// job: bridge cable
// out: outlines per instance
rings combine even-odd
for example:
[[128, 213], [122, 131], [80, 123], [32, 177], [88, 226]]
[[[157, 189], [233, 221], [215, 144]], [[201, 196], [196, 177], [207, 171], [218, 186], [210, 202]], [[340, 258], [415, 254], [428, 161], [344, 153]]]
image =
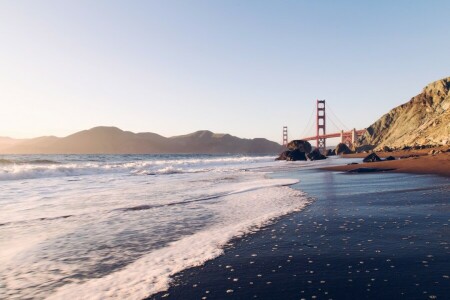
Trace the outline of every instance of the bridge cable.
[[309, 118], [308, 122], [303, 131], [300, 137], [301, 138], [307, 137], [306, 136], [305, 134], [309, 132], [313, 125], [312, 122], [313, 116], [315, 111], [315, 107], [313, 105], [313, 109]]
[[330, 105], [329, 106], [327, 102], [326, 105], [326, 106], [333, 116], [340, 124], [343, 127], [340, 129], [345, 129], [345, 131], [348, 131], [349, 130], [347, 126], [340, 120], [331, 108]]
[[334, 122], [332, 118], [328, 118], [329, 121], [331, 121], [331, 123], [335, 126], [337, 131], [340, 132], [341, 130], [337, 124], [335, 123]]

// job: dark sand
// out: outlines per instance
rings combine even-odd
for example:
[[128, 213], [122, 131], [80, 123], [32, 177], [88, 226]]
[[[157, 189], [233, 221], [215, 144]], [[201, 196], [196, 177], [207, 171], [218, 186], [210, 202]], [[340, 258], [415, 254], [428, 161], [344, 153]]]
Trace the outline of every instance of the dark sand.
[[[423, 152], [411, 151], [404, 151], [400, 152], [386, 152], [376, 153], [381, 157], [393, 156], [398, 159], [394, 161], [386, 161], [367, 163], [362, 163], [355, 165], [347, 165], [323, 168], [332, 171], [350, 171], [359, 168], [371, 168], [394, 169], [393, 172], [404, 173], [427, 174], [434, 174], [447, 177], [450, 177], [450, 153], [443, 153], [435, 155], [428, 155]], [[353, 154], [351, 155], [346, 155], [343, 157], [352, 158], [361, 158], [366, 156], [369, 154]]]
[[172, 287], [167, 291], [153, 296], [149, 299], [353, 299], [449, 299], [450, 291], [449, 219], [450, 205], [450, 182], [448, 178], [433, 176], [389, 173], [377, 174], [346, 174], [315, 170], [306, 170], [275, 175], [279, 177], [298, 178], [302, 181], [293, 187], [306, 191], [317, 200], [303, 211], [286, 216], [259, 232], [234, 241], [224, 255], [201, 266], [176, 274]]

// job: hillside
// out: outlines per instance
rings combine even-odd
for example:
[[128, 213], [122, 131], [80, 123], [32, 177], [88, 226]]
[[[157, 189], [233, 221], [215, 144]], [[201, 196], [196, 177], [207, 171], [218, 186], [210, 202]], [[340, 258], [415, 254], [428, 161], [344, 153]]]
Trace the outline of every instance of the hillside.
[[272, 154], [278, 153], [282, 147], [278, 144], [265, 139], [243, 139], [227, 134], [216, 134], [209, 131], [198, 131], [191, 134], [167, 138], [154, 133], [135, 133], [128, 131], [124, 131], [115, 127], [96, 127], [91, 129], [78, 132], [63, 138], [54, 137], [52, 136], [21, 140], [16, 140], [9, 138], [0, 138], [0, 153], [7, 154], [129, 154], [182, 153], [249, 153]]
[[359, 143], [362, 145], [369, 145], [376, 148], [381, 148], [385, 146], [393, 148], [399, 148], [404, 146], [437, 145], [444, 145], [450, 143], [450, 77], [428, 84], [421, 93], [414, 97], [408, 102], [393, 109], [382, 117], [369, 127]]

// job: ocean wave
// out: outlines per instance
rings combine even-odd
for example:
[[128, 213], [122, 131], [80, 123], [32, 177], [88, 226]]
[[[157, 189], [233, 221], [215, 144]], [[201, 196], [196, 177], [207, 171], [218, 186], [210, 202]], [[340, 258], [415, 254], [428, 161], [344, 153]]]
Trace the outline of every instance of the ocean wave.
[[[132, 161], [93, 161], [91, 157], [87, 157], [85, 161], [78, 161], [72, 162], [68, 160], [64, 162], [50, 159], [0, 159], [0, 181], [11, 180], [30, 179], [56, 177], [93, 175], [98, 174], [121, 173], [135, 175], [165, 175], [185, 173], [207, 172], [213, 170], [220, 170], [226, 168], [239, 168], [244, 165], [252, 164], [260, 162], [271, 162], [274, 158], [265, 156], [259, 157], [247, 156], [215, 157], [197, 158], [199, 157], [189, 157], [179, 158], [177, 157], [165, 159], [149, 159], [145, 155], [141, 160], [137, 159]], [[118, 160], [123, 157], [117, 156]]]
[[40, 159], [24, 160], [16, 159], [18, 160], [10, 159], [0, 159], [0, 165], [12, 165], [16, 164], [23, 165], [44, 165], [61, 164], [61, 162], [47, 159]]
[[[310, 200], [300, 192], [285, 186], [298, 182], [290, 179], [269, 179], [257, 168], [262, 165], [279, 165], [272, 160], [265, 158], [256, 163], [238, 162], [222, 164], [217, 161], [177, 164], [169, 160], [114, 162], [75, 162], [56, 165], [16, 165], [17, 171], [42, 172], [41, 176], [51, 176], [47, 172], [74, 174], [103, 172], [108, 175], [74, 178], [79, 180], [71, 183], [69, 179], [2, 183], [5, 187], [0, 196], [2, 204], [0, 234], [6, 238], [0, 240], [0, 276], [3, 286], [0, 290], [0, 298], [64, 298], [68, 295], [75, 299], [116, 298], [140, 299], [167, 288], [173, 274], [186, 268], [200, 264], [221, 254], [226, 244], [233, 238], [258, 229], [282, 215], [304, 207]], [[109, 172], [121, 172], [127, 176], [110, 176]], [[159, 175], [148, 177], [148, 171], [159, 172]], [[134, 177], [132, 171], [141, 172]]]
[[13, 164], [14, 162], [12, 160], [4, 159], [0, 159], [0, 165], [5, 164]]
[[[210, 209], [217, 215], [219, 222], [212, 226], [173, 242], [162, 248], [154, 250], [115, 272], [102, 277], [67, 284], [57, 289], [48, 299], [61, 299], [69, 297], [76, 299], [143, 299], [153, 294], [167, 289], [171, 281], [171, 276], [187, 268], [198, 266], [221, 255], [226, 245], [233, 239], [255, 231], [271, 223], [281, 216], [303, 208], [311, 202], [303, 193], [284, 186], [298, 181], [296, 180], [268, 180], [261, 181], [253, 183], [247, 188], [243, 187], [228, 195], [222, 197], [220, 202], [216, 202]], [[137, 211], [149, 208], [141, 206], [133, 209]], [[242, 196], [238, 194], [246, 193]]]

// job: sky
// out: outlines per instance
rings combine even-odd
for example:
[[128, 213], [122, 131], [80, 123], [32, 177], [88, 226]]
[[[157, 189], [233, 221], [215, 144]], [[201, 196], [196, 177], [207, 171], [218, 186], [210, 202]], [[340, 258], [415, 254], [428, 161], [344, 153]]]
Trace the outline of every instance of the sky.
[[27, 138], [45, 135], [66, 136], [75, 132], [97, 126], [114, 126], [134, 132], [154, 132], [167, 137], [205, 130], [248, 138], [262, 137], [282, 143], [282, 126], [288, 126], [290, 139], [313, 134], [308, 125], [317, 99], [325, 99], [337, 126], [328, 121], [328, 132], [350, 128], [362, 129], [369, 126], [392, 108], [410, 100], [429, 83], [450, 75], [449, 1], [300, 1], [173, 1], [169, 0], [153, 1], [14, 1], [0, 0], [0, 136]]

